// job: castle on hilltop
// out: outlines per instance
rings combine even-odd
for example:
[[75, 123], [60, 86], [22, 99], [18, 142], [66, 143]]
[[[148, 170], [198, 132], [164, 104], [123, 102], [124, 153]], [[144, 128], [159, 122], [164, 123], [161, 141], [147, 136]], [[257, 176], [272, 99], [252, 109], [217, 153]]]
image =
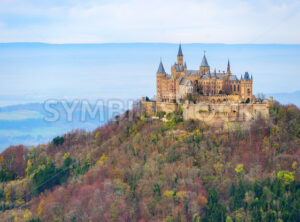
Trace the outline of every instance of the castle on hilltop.
[[177, 110], [180, 105], [182, 105], [183, 111], [183, 117], [186, 119], [195, 119], [206, 120], [209, 122], [214, 122], [221, 118], [219, 122], [230, 121], [247, 121], [252, 120], [260, 116], [268, 118], [268, 108], [273, 99], [267, 100], [255, 97], [252, 90], [253, 78], [247, 71], [239, 78], [231, 72], [230, 63], [228, 59], [227, 71], [211, 71], [204, 51], [204, 53], [200, 67], [196, 70], [192, 70], [188, 69], [183, 55], [181, 44], [180, 43], [177, 55], [177, 61], [171, 68], [171, 74], [167, 74], [161, 60], [156, 75], [156, 100], [149, 100], [148, 97], [142, 99], [142, 104], [143, 112], [152, 115], [159, 112], [164, 112], [168, 113]]

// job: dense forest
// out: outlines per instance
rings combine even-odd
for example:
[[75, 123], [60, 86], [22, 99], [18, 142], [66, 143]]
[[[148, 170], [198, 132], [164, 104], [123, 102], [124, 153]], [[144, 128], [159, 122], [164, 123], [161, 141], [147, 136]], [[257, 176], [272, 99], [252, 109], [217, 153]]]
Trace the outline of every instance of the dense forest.
[[127, 112], [92, 132], [75, 131], [56, 138], [51, 143], [31, 148], [20, 146], [9, 147], [0, 154], [0, 221], [7, 221], [164, 221], [168, 222], [177, 221], [209, 222], [216, 221], [224, 222], [261, 221], [300, 221], [300, 110], [294, 105], [282, 106], [276, 102], [270, 109], [270, 120], [258, 119], [245, 129], [228, 123], [224, 129], [209, 127], [198, 121], [183, 121], [181, 111], [167, 115], [168, 121], [153, 120], [135, 110]]

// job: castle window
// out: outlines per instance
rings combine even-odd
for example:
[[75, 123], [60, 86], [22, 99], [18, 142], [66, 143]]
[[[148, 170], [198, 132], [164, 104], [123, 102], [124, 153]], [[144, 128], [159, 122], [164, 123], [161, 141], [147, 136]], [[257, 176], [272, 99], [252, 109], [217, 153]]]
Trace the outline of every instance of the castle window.
[[234, 84], [234, 91], [236, 91], [236, 86]]
[[239, 92], [240, 89], [238, 84], [238, 88], [237, 86]]

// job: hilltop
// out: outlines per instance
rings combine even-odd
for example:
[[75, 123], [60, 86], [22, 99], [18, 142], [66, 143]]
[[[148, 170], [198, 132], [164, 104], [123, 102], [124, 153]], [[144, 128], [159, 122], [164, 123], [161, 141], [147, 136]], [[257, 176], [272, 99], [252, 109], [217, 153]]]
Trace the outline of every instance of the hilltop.
[[255, 120], [249, 129], [244, 129], [227, 124], [227, 129], [212, 128], [199, 121], [183, 121], [181, 112], [175, 112], [168, 116], [168, 122], [148, 118], [140, 115], [137, 110], [131, 110], [92, 132], [88, 132], [77, 130], [55, 138], [51, 143], [37, 146], [31, 149], [21, 146], [9, 147], [0, 154], [1, 171], [0, 199], [1, 221], [179, 221], [299, 221], [300, 215], [300, 152], [299, 148], [300, 136], [300, 110], [294, 105], [283, 106], [275, 102], [270, 108], [270, 117], [268, 121], [261, 119]]

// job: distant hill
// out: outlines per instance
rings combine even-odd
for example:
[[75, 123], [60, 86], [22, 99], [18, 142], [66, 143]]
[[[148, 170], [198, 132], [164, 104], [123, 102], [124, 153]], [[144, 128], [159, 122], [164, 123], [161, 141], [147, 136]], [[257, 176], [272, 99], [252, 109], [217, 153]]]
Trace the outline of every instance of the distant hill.
[[[75, 129], [80, 129], [88, 131], [92, 130], [106, 123], [112, 114], [106, 115], [102, 113], [92, 118], [90, 118], [86, 113], [86, 117], [82, 120], [80, 107], [78, 106], [74, 111], [73, 119], [71, 121], [67, 120], [67, 116], [66, 111], [60, 103], [53, 106], [57, 111], [60, 117], [55, 121], [51, 122], [46, 120], [47, 117], [51, 117], [52, 114], [47, 111], [42, 103], [30, 103], [28, 104], [24, 104], [2, 107], [0, 107], [0, 151], [6, 148], [10, 145], [17, 145], [21, 144], [30, 146], [50, 142], [54, 137]], [[106, 113], [110, 111], [105, 107], [99, 107], [99, 110], [104, 110]], [[100, 115], [102, 119], [100, 120]]]
[[273, 96], [275, 100], [279, 101], [282, 104], [294, 104], [299, 107], [300, 107], [300, 91], [294, 91], [296, 92], [288, 93], [278, 93], [268, 94], [268, 98], [269, 96]]

